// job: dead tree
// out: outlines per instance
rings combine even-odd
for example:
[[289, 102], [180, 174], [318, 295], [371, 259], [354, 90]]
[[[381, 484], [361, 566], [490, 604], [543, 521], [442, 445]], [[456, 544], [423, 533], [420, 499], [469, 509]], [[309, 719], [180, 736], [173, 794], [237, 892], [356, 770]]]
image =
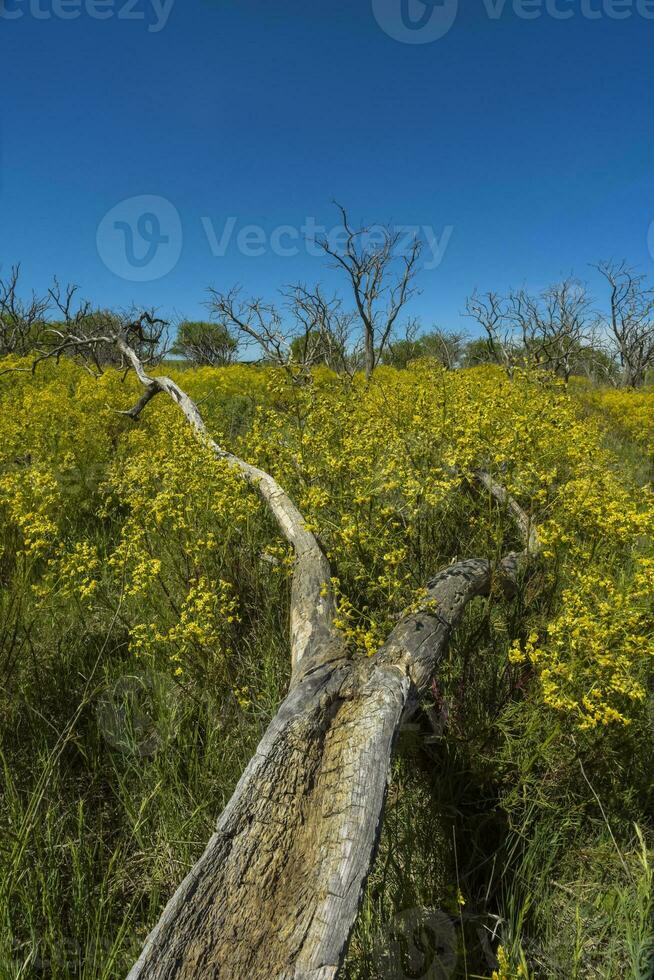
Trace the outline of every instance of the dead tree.
[[574, 369], [580, 352], [590, 343], [593, 336], [591, 302], [584, 284], [571, 277], [549, 287], [537, 297], [523, 290], [509, 294], [509, 318], [515, 324], [525, 363], [550, 371], [562, 377], [567, 384]]
[[645, 286], [645, 276], [638, 274], [624, 262], [602, 262], [596, 267], [608, 282], [610, 291], [608, 317], [604, 322], [611, 351], [619, 360], [622, 371], [622, 385], [626, 387], [638, 387], [644, 384], [648, 369], [654, 364], [654, 289]]
[[573, 278], [568, 278], [535, 296], [523, 289], [510, 291], [506, 297], [490, 292], [482, 296], [475, 293], [466, 301], [466, 314], [476, 320], [485, 332], [487, 348], [491, 359], [505, 368], [510, 377], [518, 366], [549, 370], [564, 378], [566, 385], [576, 366], [580, 353], [592, 342], [594, 317], [591, 311], [591, 302], [584, 284]]
[[149, 937], [128, 980], [186, 978], [328, 980], [338, 975], [378, 840], [394, 742], [402, 721], [413, 713], [430, 686], [453, 633], [473, 597], [487, 594], [494, 583], [511, 595], [526, 564], [539, 548], [535, 531], [517, 504], [486, 474], [477, 474], [478, 481], [514, 518], [526, 543], [523, 552], [508, 554], [496, 567], [486, 558], [465, 559], [440, 571], [427, 584], [422, 608], [404, 616], [373, 658], [352, 658], [334, 621], [336, 612], [329, 564], [319, 544], [282, 488], [267, 474], [225, 451], [209, 438], [194, 403], [170, 379], [149, 377], [123, 344], [148, 397], [162, 391], [179, 405], [200, 438], [219, 456], [231, 462], [257, 490], [277, 520], [280, 531], [295, 551], [290, 618], [291, 681], [288, 693], [244, 773], [201, 858], [179, 886]]
[[511, 597], [539, 547], [535, 529], [517, 503], [485, 471], [470, 475], [470, 482], [492, 497], [516, 525], [524, 547], [495, 563], [481, 556], [461, 560], [437, 572], [427, 584], [421, 605], [403, 616], [374, 657], [353, 656], [335, 622], [337, 610], [328, 558], [291, 499], [273, 477], [219, 446], [209, 435], [196, 405], [172, 379], [148, 373], [132, 344], [156, 336], [158, 324], [145, 315], [113, 332], [81, 335], [71, 330], [54, 355], [88, 356], [91, 345], [111, 343], [142, 384], [143, 396], [126, 414], [135, 420], [156, 395], [165, 394], [178, 406], [200, 442], [241, 473], [245, 481], [257, 491], [295, 555], [290, 604], [290, 641], [291, 675], [289, 691], [242, 776], [202, 856], [180, 884], [148, 938], [128, 980], [301, 980], [330, 980], [338, 975], [378, 841], [393, 749], [400, 726], [415, 711], [431, 683], [470, 601], [497, 588]]
[[542, 295], [543, 305], [539, 320], [541, 330], [547, 350], [548, 368], [564, 379], [566, 385], [577, 365], [581, 352], [593, 345], [595, 333], [596, 318], [592, 311], [592, 303], [585, 284], [576, 279], [570, 277], [550, 287]]
[[319, 284], [311, 289], [302, 284], [287, 287], [281, 294], [282, 306], [265, 302], [260, 298], [243, 299], [238, 286], [223, 294], [211, 287], [208, 306], [220, 326], [242, 338], [245, 344], [252, 343], [262, 352], [264, 362], [282, 367], [293, 377], [308, 377], [311, 369], [320, 363], [325, 364], [337, 373], [350, 375], [357, 366], [357, 351], [349, 344], [354, 316], [344, 309], [338, 296], [327, 297]]
[[[211, 288], [208, 306], [218, 323], [258, 348], [267, 362], [283, 366], [290, 374], [305, 373], [318, 363], [325, 363], [339, 373], [351, 375], [363, 364], [368, 379], [371, 375], [394, 336], [400, 314], [416, 291], [414, 285], [422, 243], [416, 237], [403, 249], [403, 233], [384, 226], [352, 229], [345, 209], [339, 205], [343, 223], [344, 247], [339, 247], [328, 237], [318, 238], [315, 243], [332, 259], [335, 267], [346, 272], [356, 305], [353, 311], [346, 310], [338, 296], [327, 297], [319, 285], [311, 289], [300, 283], [281, 290], [282, 306], [266, 302], [260, 297], [243, 299], [238, 286], [224, 292]], [[353, 340], [355, 323], [361, 326], [361, 350]]]
[[282, 314], [274, 304], [265, 303], [262, 298], [242, 299], [240, 287], [236, 286], [225, 293], [212, 288], [208, 289], [210, 297], [207, 306], [219, 324], [229, 332], [238, 335], [245, 345], [253, 342], [269, 363], [285, 366], [289, 363], [290, 344], [293, 336], [284, 326]]
[[352, 345], [352, 335], [355, 318], [353, 313], [344, 309], [341, 299], [336, 295], [327, 297], [318, 283], [313, 289], [299, 283], [284, 291], [288, 309], [297, 328], [290, 348], [294, 359], [308, 368], [322, 363], [340, 375], [352, 376], [360, 363], [356, 343]]
[[485, 335], [484, 339], [490, 360], [503, 367], [511, 378], [520, 360], [520, 350], [514, 339], [513, 324], [510, 320], [506, 300], [498, 294], [492, 291], [481, 295], [476, 291], [466, 299], [465, 315], [473, 319], [483, 328]]
[[46, 296], [36, 302], [39, 310], [38, 330], [32, 331], [28, 345], [24, 352], [33, 355], [28, 366], [6, 368], [1, 373], [16, 371], [34, 372], [41, 363], [47, 360], [59, 361], [63, 357], [68, 357], [80, 364], [92, 376], [99, 377], [108, 366], [129, 371], [132, 366], [116, 343], [117, 336], [126, 339], [143, 365], [152, 366], [158, 363], [164, 355], [167, 323], [151, 311], [135, 315], [129, 312], [119, 313], [109, 310], [94, 309], [89, 302], [77, 300], [77, 287], [69, 285], [64, 288], [55, 279]]
[[413, 238], [404, 254], [400, 252], [401, 233], [385, 226], [365, 227], [356, 230], [351, 227], [346, 210], [341, 205], [337, 205], [341, 213], [345, 240], [345, 247], [341, 250], [326, 237], [318, 239], [317, 243], [334, 261], [335, 267], [343, 270], [347, 275], [363, 331], [365, 377], [370, 378], [385, 349], [391, 340], [401, 311], [415, 292], [414, 282], [422, 246], [419, 239]]
[[30, 353], [42, 338], [46, 316], [50, 303], [49, 297], [39, 297], [33, 292], [29, 300], [20, 299], [19, 293], [20, 265], [12, 267], [7, 277], [0, 279], [0, 358], [9, 355], [24, 356]]

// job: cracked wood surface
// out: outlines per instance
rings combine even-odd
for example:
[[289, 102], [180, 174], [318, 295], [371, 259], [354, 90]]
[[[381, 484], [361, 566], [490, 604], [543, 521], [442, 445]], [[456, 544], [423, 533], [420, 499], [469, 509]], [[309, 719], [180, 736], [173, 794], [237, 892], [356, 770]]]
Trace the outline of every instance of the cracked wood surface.
[[[344, 956], [379, 837], [393, 747], [403, 714], [410, 712], [429, 685], [469, 600], [490, 590], [494, 570], [488, 561], [471, 559], [445, 568], [427, 586], [427, 600], [434, 606], [403, 618], [375, 657], [320, 667], [298, 684], [283, 703], [239, 783], [202, 858], [183, 881], [148, 940], [128, 980], [211, 978], [265, 980], [329, 980], [336, 977]], [[513, 561], [501, 574], [512, 575]]]
[[224, 450], [210, 439], [196, 405], [170, 378], [148, 376], [131, 348], [118, 342], [146, 390], [129, 414], [135, 420], [154, 395], [164, 391], [177, 403], [203, 443], [239, 469], [266, 502], [296, 554], [291, 596], [291, 637], [292, 675], [289, 691], [242, 776], [201, 858], [181, 883], [149, 937], [127, 980], [333, 980], [340, 969], [378, 842], [394, 743], [403, 718], [412, 713], [434, 677], [452, 634], [473, 597], [488, 594], [495, 579], [508, 595], [512, 594], [523, 566], [538, 549], [538, 540], [524, 512], [488, 474], [477, 474], [477, 481], [512, 515], [525, 541], [525, 551], [507, 555], [495, 568], [488, 559], [466, 559], [439, 571], [427, 585], [424, 607], [403, 617], [374, 657], [350, 659], [334, 622], [336, 612], [329, 563], [292, 501], [271, 476]]
[[201, 859], [181, 885], [151, 936], [129, 978], [268, 978], [334, 977], [359, 905], [363, 881], [377, 837], [392, 745], [406, 699], [408, 684], [399, 672], [369, 663], [356, 679], [351, 665], [339, 668], [321, 667], [299, 684], [282, 705], [238, 785]]

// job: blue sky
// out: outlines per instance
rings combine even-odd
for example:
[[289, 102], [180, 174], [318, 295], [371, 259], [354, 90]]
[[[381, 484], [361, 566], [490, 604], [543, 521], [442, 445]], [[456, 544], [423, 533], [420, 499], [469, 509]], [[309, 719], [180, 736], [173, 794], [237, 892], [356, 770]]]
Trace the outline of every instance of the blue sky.
[[[461, 328], [460, 312], [469, 291], [525, 285], [537, 289], [573, 271], [600, 287], [589, 264], [605, 257], [626, 258], [654, 277], [647, 232], [654, 217], [654, 2], [647, 0], [556, 0], [532, 0], [523, 7], [512, 0], [444, 0], [449, 9], [419, 0], [117, 0], [5, 0], [0, 26], [4, 83], [0, 130], [0, 264], [22, 261], [25, 284], [41, 290], [53, 274], [75, 283], [99, 306], [156, 306], [167, 315], [202, 316], [206, 286], [226, 288], [237, 282], [254, 295], [273, 296], [276, 287], [299, 280], [338, 283], [323, 261], [296, 246], [297, 255], [281, 255], [270, 239], [283, 224], [299, 231], [308, 218], [330, 229], [337, 221], [333, 197], [348, 205], [352, 220], [426, 226], [446, 246], [439, 265], [422, 271], [411, 310], [426, 325]], [[411, 16], [443, 31], [443, 37], [423, 42], [399, 20], [403, 2]], [[256, 255], [247, 255], [237, 243], [249, 225], [260, 228]], [[213, 254], [209, 238], [220, 239], [226, 227], [234, 229], [222, 255]], [[391, 37], [404, 29], [414, 44]], [[125, 260], [130, 242], [136, 265]], [[447, 12], [457, 14], [445, 32]]]

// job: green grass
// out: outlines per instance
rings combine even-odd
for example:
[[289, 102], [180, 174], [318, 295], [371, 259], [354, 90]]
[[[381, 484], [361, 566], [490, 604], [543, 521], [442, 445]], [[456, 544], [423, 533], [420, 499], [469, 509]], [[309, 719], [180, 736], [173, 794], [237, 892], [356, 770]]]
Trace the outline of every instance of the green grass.
[[[107, 980], [124, 976], [176, 885], [201, 854], [213, 826], [285, 692], [289, 671], [287, 638], [288, 582], [255, 558], [272, 536], [270, 521], [262, 514], [244, 530], [238, 573], [246, 601], [228, 686], [218, 683], [220, 665], [208, 663], [202, 678], [173, 679], [160, 663], [133, 660], [119, 601], [90, 614], [72, 600], [44, 613], [20, 569], [10, 528], [3, 528], [0, 611], [0, 979]], [[573, 735], [531, 700], [520, 676], [508, 663], [509, 642], [519, 632], [525, 605], [546, 611], [552, 585], [534, 575], [512, 604], [477, 599], [454, 640], [430, 704], [400, 736], [379, 848], [344, 967], [349, 980], [392, 980], [417, 976], [490, 978], [500, 940], [517, 968], [522, 963], [532, 978], [576, 980], [649, 980], [654, 969], [652, 709], [628, 730], [599, 742]], [[488, 542], [464, 522], [471, 505], [453, 501], [429, 535], [433, 553], [484, 549]], [[252, 420], [252, 399], [221, 397], [203, 408], [218, 415], [231, 442]], [[95, 520], [71, 496], [71, 520], [88, 521], [88, 533], [105, 553], [117, 530], [108, 520]], [[613, 440], [618, 463], [641, 482], [646, 474], [641, 454], [622, 438]], [[245, 685], [249, 688], [246, 708], [231, 692]]]

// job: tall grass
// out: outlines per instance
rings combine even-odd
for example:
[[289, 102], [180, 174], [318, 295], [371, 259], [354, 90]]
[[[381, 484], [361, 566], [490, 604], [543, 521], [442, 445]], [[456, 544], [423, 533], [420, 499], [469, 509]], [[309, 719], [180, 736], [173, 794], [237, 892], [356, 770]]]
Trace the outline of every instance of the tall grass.
[[[200, 855], [219, 815], [285, 692], [289, 672], [287, 639], [288, 579], [260, 556], [275, 533], [266, 514], [258, 513], [239, 532], [239, 560], [217, 554], [216, 576], [229, 559], [241, 586], [243, 613], [227, 686], [216, 683], [223, 666], [207, 662], [197, 676], [174, 676], [155, 660], [134, 662], [120, 594], [90, 612], [72, 598], [44, 611], [31, 587], [41, 572], [20, 562], [14, 529], [0, 527], [0, 767], [0, 979], [107, 980], [124, 976], [176, 885]], [[455, 639], [428, 704], [399, 737], [377, 859], [370, 876], [343, 973], [352, 980], [406, 980], [410, 977], [490, 978], [496, 969], [498, 944], [506, 950], [514, 976], [568, 980], [649, 980], [654, 970], [652, 723], [645, 718], [601, 743], [573, 735], [535, 703], [508, 659], [510, 640], [518, 634], [525, 607], [548, 609], [557, 582], [535, 575], [510, 606], [492, 598], [476, 600]], [[472, 501], [453, 498], [428, 518], [416, 547], [421, 569], [458, 553], [485, 553], [491, 542]], [[255, 417], [258, 394], [208, 386], [190, 372], [183, 382], [201, 393], [203, 411], [230, 444], [242, 437]], [[104, 469], [90, 468], [82, 503], [72, 488], [69, 517], [106, 556], [118, 538], [123, 512], [98, 517]], [[642, 456], [627, 439], [614, 437], [615, 463], [641, 480]], [[112, 421], [108, 454], [118, 454], [128, 429]], [[364, 603], [365, 583], [350, 582], [350, 595]]]

